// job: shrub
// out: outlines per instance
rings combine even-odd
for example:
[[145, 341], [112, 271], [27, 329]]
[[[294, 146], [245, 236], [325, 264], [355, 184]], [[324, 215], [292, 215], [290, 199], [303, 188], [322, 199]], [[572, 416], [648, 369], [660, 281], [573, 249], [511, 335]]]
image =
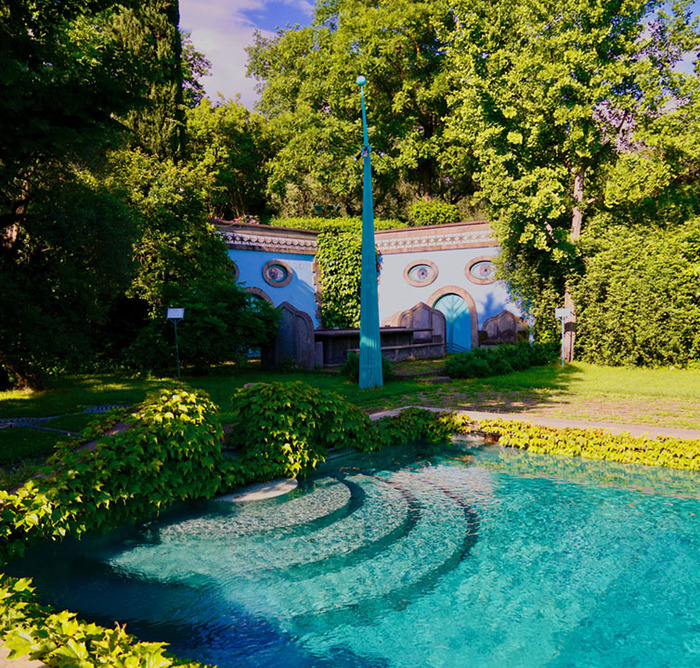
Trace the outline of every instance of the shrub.
[[166, 643], [144, 643], [129, 635], [117, 623], [112, 630], [77, 620], [75, 614], [66, 611], [58, 612], [38, 602], [30, 580], [11, 578], [0, 573], [0, 629], [5, 647], [10, 650], [9, 659], [27, 656], [31, 659], [39, 659], [51, 666], [65, 667], [82, 666], [113, 666], [117, 668], [131, 668], [136, 666], [197, 668], [200, 664], [178, 660], [165, 652]]
[[[219, 281], [209, 281], [183, 287], [174, 287], [167, 292], [170, 305], [185, 308], [185, 319], [178, 324], [179, 355], [183, 365], [189, 365], [199, 372], [206, 370], [210, 365], [243, 359], [249, 348], [259, 347], [273, 340], [277, 332], [278, 315], [271, 305], [245, 292], [232, 281], [227, 279]], [[145, 327], [125, 353], [125, 360], [131, 368], [158, 370], [174, 364], [175, 353], [173, 324], [164, 320], [166, 314], [162, 313]]]
[[599, 364], [652, 366], [667, 365], [692, 366], [700, 361], [700, 217], [675, 228], [655, 229], [647, 225], [642, 228], [613, 228], [601, 239], [587, 261], [586, 273], [577, 289], [577, 347], [585, 360]]
[[440, 225], [460, 222], [461, 214], [457, 206], [434, 200], [416, 202], [410, 207], [409, 214], [411, 225], [418, 226]]
[[447, 359], [445, 365], [445, 372], [452, 378], [476, 378], [507, 374], [513, 371], [525, 369], [534, 366], [545, 365], [556, 360], [558, 355], [558, 344], [544, 343], [536, 343], [532, 345], [525, 343], [499, 345], [495, 348], [476, 348], [467, 353], [458, 353]]
[[76, 439], [57, 445], [56, 452], [38, 478], [25, 484], [16, 493], [0, 492], [0, 552], [5, 559], [21, 554], [27, 545], [45, 538], [59, 539], [69, 534], [77, 536], [87, 531], [109, 530], [127, 522], [153, 515], [178, 500], [211, 497], [220, 487], [221, 471], [225, 464], [221, 448], [223, 433], [216, 407], [202, 392], [183, 389], [160, 392], [147, 398], [133, 414], [127, 416], [131, 427], [122, 433], [99, 436], [92, 445], [81, 447], [91, 436], [88, 430], [82, 440]]
[[447, 442], [459, 429], [452, 413], [430, 411], [425, 409], [412, 407], [400, 411], [397, 415], [387, 416], [380, 419], [373, 423], [376, 434], [375, 438], [358, 444], [358, 449], [365, 450], [377, 450], [384, 447], [419, 441], [433, 443]]
[[[354, 382], [359, 381], [359, 355], [354, 352], [349, 352], [345, 361], [340, 370], [341, 374]], [[395, 376], [393, 364], [390, 360], [382, 356], [382, 374], [385, 381], [393, 379]]]
[[234, 427], [230, 441], [242, 454], [234, 460], [229, 478], [230, 484], [243, 484], [254, 481], [266, 481], [281, 477], [293, 477], [314, 469], [318, 463], [323, 461], [329, 449], [350, 447], [367, 437], [371, 430], [370, 420], [360, 409], [333, 392], [319, 390], [299, 381], [285, 383], [258, 384], [237, 391], [231, 400], [241, 419]]

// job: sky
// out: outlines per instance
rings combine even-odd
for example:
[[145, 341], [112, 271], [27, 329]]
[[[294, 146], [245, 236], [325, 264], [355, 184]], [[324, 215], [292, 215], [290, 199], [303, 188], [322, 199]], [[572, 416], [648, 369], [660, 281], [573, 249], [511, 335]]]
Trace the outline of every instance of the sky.
[[245, 47], [253, 44], [253, 36], [256, 29], [264, 35], [272, 35], [277, 27], [284, 27], [288, 24], [310, 25], [313, 3], [308, 0], [179, 0], [180, 12], [180, 29], [191, 33], [195, 49], [205, 54], [212, 64], [212, 74], [202, 80], [207, 96], [215, 102], [220, 94], [229, 99], [234, 99], [240, 93], [240, 102], [252, 110], [257, 98], [255, 91], [255, 81], [245, 77], [247, 57]]

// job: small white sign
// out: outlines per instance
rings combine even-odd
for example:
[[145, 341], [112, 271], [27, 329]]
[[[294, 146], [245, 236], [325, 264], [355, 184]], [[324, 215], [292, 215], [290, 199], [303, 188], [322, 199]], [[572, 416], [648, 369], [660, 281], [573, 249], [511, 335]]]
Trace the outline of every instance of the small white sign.
[[570, 317], [571, 313], [571, 309], [569, 308], [556, 308], [555, 311], [555, 317], [558, 319], [565, 319]]
[[184, 308], [167, 308], [167, 320], [180, 320], [184, 319]]

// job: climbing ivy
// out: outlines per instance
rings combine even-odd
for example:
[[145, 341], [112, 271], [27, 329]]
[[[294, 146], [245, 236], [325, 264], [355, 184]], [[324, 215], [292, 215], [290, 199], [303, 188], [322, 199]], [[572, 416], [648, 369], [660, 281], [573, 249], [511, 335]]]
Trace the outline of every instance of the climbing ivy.
[[337, 328], [359, 328], [360, 318], [361, 260], [361, 236], [353, 232], [344, 232], [340, 233], [328, 232], [319, 236], [316, 259], [319, 267], [322, 299], [321, 306], [321, 319], [324, 327], [328, 329]]

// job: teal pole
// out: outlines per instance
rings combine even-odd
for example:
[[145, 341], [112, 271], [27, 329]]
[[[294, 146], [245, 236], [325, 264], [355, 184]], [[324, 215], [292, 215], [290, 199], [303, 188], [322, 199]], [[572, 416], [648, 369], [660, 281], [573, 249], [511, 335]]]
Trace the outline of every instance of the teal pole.
[[369, 144], [365, 106], [364, 87], [367, 79], [363, 76], [358, 76], [356, 81], [361, 89], [361, 102], [364, 143], [361, 153], [364, 164], [362, 227], [361, 295], [359, 369], [359, 389], [370, 389], [382, 387], [383, 383], [378, 305], [377, 275], [371, 171], [371, 148]]

